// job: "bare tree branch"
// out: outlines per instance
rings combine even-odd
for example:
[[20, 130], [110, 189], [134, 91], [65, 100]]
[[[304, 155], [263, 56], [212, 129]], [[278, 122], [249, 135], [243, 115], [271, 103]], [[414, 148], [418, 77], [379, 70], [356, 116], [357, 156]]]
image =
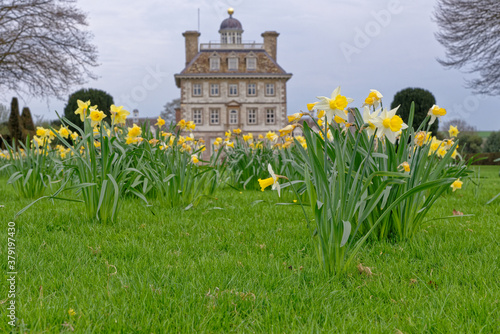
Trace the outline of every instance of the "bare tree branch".
[[87, 26], [86, 14], [75, 7], [76, 0], [1, 0], [0, 5], [0, 87], [10, 90], [27, 92], [32, 95], [41, 97], [54, 96], [60, 98], [75, 85], [81, 85], [87, 78], [96, 79], [90, 68], [97, 66], [97, 48], [91, 44], [92, 34], [82, 29]]
[[446, 59], [438, 59], [439, 63], [448, 68], [464, 69], [468, 72], [479, 74], [478, 78], [466, 80], [466, 86], [481, 94], [496, 95], [500, 94], [500, 0], [438, 0], [434, 15], [434, 19], [441, 30], [435, 34], [436, 38], [446, 49]]

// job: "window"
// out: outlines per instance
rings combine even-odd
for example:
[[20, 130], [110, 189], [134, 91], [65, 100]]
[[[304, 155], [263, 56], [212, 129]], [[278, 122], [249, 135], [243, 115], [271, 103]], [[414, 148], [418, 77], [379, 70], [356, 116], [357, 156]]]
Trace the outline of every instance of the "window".
[[218, 57], [214, 57], [210, 58], [210, 70], [213, 71], [218, 71], [220, 68], [220, 58]]
[[210, 95], [213, 96], [219, 96], [219, 84], [211, 84], [210, 87]]
[[219, 109], [210, 109], [210, 124], [219, 124], [220, 117], [220, 113]]
[[232, 57], [233, 58], [228, 58], [228, 69], [231, 70], [237, 70], [238, 68], [238, 58]]
[[246, 59], [246, 64], [247, 70], [256, 70], [256, 58], [252, 57], [250, 57]]
[[247, 109], [248, 120], [248, 124], [257, 124], [257, 109], [253, 108], [249, 109]]
[[238, 111], [236, 110], [231, 110], [229, 116], [229, 124], [238, 124]]
[[238, 85], [236, 84], [229, 84], [229, 96], [237, 96], [238, 94]]
[[202, 85], [200, 84], [193, 84], [193, 88], [192, 95], [195, 96], [201, 96], [202, 94]]
[[267, 108], [269, 109], [266, 109], [266, 124], [274, 124], [275, 122], [275, 110], [271, 108]]
[[193, 120], [194, 124], [199, 125], [203, 124], [202, 123], [202, 109], [193, 109]]
[[274, 96], [275, 94], [275, 88], [274, 84], [266, 84], [266, 95], [269, 96]]
[[247, 89], [247, 95], [251, 96], [255, 96], [256, 94], [256, 84], [251, 83], [253, 84], [248, 84]]

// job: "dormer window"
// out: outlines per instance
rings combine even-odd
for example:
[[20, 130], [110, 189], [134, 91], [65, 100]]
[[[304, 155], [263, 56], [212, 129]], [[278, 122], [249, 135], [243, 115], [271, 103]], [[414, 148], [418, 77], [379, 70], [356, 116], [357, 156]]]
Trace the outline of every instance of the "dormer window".
[[210, 60], [210, 70], [212, 71], [216, 71], [220, 70], [220, 58], [218, 57], [211, 57]]
[[230, 57], [232, 58], [228, 58], [228, 69], [231, 70], [238, 70], [238, 58], [234, 57]]
[[250, 57], [246, 58], [246, 64], [247, 70], [256, 70], [257, 64], [257, 59], [254, 57]]

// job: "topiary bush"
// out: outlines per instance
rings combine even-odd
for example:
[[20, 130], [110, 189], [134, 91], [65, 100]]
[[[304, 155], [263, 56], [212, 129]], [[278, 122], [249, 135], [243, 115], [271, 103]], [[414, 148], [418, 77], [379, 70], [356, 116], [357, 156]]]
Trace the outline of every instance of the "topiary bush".
[[80, 100], [84, 102], [90, 100], [92, 106], [97, 105], [99, 110], [103, 111], [107, 116], [104, 120], [110, 122], [110, 107], [114, 102], [113, 97], [105, 91], [89, 88], [91, 89], [82, 89], [73, 93], [69, 97], [67, 105], [65, 106], [64, 113], [65, 117], [72, 122], [82, 128], [83, 128], [83, 123], [81, 120], [79, 115], [75, 114], [75, 112], [78, 108], [77, 100]]
[[498, 132], [492, 132], [487, 139], [484, 145], [484, 152], [492, 153], [495, 152], [500, 152], [500, 131], [496, 131]]
[[16, 97], [13, 97], [12, 101], [11, 102], [11, 111], [8, 123], [8, 126], [10, 134], [12, 141], [16, 140], [18, 142], [23, 140], [23, 130], [20, 118], [18, 101]]
[[[408, 123], [410, 108], [412, 102], [415, 102], [415, 111], [413, 123], [414, 129], [418, 128], [428, 114], [429, 110], [436, 102], [435, 98], [431, 92], [421, 88], [406, 88], [395, 94], [393, 101], [391, 104], [391, 110], [399, 105], [400, 107], [398, 113], [405, 123]], [[430, 130], [434, 136], [436, 135], [439, 127], [439, 120], [437, 119], [431, 126]]]

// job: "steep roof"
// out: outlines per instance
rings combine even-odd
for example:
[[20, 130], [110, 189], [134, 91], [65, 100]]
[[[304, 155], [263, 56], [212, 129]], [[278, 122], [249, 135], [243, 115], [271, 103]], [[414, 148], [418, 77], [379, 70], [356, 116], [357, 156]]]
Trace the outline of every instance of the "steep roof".
[[[244, 50], [236, 50], [226, 49], [222, 50], [201, 50], [185, 68], [180, 73], [175, 75], [176, 83], [180, 88], [180, 78], [197, 77], [237, 77], [246, 76], [244, 77], [254, 76], [263, 77], [268, 76], [277, 77], [275, 76], [291, 77], [291, 73], [288, 73], [272, 59], [264, 49]], [[247, 70], [246, 65], [246, 57], [255, 57], [257, 60], [257, 66], [255, 70]], [[220, 57], [220, 65], [219, 70], [214, 71], [210, 69], [210, 57]], [[238, 70], [229, 70], [227, 59], [231, 57], [238, 57]]]

